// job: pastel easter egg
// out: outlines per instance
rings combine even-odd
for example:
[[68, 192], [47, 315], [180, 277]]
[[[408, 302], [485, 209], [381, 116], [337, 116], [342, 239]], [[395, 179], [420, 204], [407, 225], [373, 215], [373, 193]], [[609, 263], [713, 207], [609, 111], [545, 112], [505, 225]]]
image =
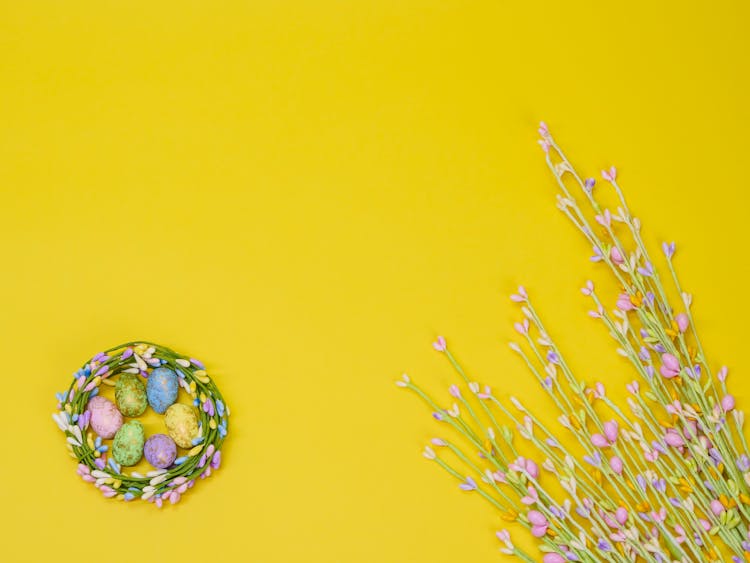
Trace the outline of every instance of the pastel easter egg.
[[181, 403], [177, 403], [170, 406], [167, 410], [165, 416], [165, 423], [167, 427], [169, 435], [175, 442], [179, 446], [183, 448], [192, 448], [192, 440], [198, 436], [198, 415], [193, 407]]
[[144, 447], [144, 455], [147, 461], [156, 468], [164, 469], [172, 465], [176, 457], [177, 451], [176, 445], [172, 438], [164, 434], [156, 434], [149, 437], [146, 441]]
[[162, 414], [176, 401], [178, 393], [178, 376], [170, 369], [161, 367], [153, 370], [148, 378], [147, 387], [147, 394], [148, 402], [157, 413]]
[[136, 417], [141, 415], [148, 407], [146, 389], [139, 376], [127, 373], [123, 373], [118, 378], [115, 388], [115, 400], [118, 408], [123, 415], [130, 417]]
[[112, 448], [112, 454], [115, 460], [122, 466], [132, 466], [138, 463], [143, 455], [145, 436], [144, 428], [140, 421], [132, 420], [123, 424], [114, 437]]
[[90, 425], [96, 434], [105, 439], [113, 438], [123, 424], [123, 416], [112, 401], [102, 396], [98, 395], [88, 400], [87, 409], [90, 413]]

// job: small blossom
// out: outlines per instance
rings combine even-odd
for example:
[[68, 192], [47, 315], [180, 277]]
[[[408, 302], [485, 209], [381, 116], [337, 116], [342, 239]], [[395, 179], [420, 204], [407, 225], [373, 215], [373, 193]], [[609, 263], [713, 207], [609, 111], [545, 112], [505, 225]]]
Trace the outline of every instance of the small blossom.
[[626, 293], [621, 293], [618, 298], [616, 304], [617, 308], [621, 310], [626, 312], [634, 310], [636, 306], [632, 302], [629, 295]]
[[637, 269], [638, 273], [645, 277], [652, 277], [654, 273], [653, 266], [650, 261], [646, 261], [645, 264]]
[[717, 379], [722, 383], [726, 381], [728, 374], [728, 369], [726, 366], [722, 366], [722, 368], [718, 371], [717, 375]]
[[602, 169], [601, 174], [604, 179], [609, 182], [613, 182], [616, 180], [617, 176], [617, 172], [616, 167], [612, 166], [607, 170], [603, 170]]
[[512, 555], [515, 551], [515, 547], [511, 541], [509, 532], [506, 530], [501, 530], [496, 533], [497, 538], [505, 545], [499, 550], [503, 553], [507, 555]]
[[723, 397], [721, 401], [721, 405], [724, 411], [728, 412], [732, 411], [735, 407], [735, 398], [730, 394], [728, 394]]
[[592, 443], [597, 447], [604, 448], [611, 446], [616, 442], [618, 435], [618, 426], [616, 421], [612, 420], [607, 422], [603, 426], [604, 434], [593, 434], [591, 438]]
[[584, 286], [581, 290], [582, 294], [588, 296], [589, 296], [593, 293], [594, 289], [594, 285], [592, 281], [588, 279]]
[[536, 490], [533, 486], [529, 486], [527, 490], [527, 495], [521, 498], [521, 502], [526, 505], [532, 505], [538, 502], [539, 498], [538, 494]]
[[530, 510], [527, 515], [527, 517], [532, 527], [532, 534], [536, 537], [543, 537], [547, 532], [549, 525], [547, 518], [540, 512], [536, 510]]
[[667, 259], [671, 259], [674, 255], [676, 250], [676, 246], [674, 242], [669, 243], [665, 242], [662, 243], [662, 248], [665, 255]]
[[445, 352], [447, 348], [446, 341], [444, 337], [440, 336], [438, 336], [436, 341], [433, 344], [433, 348], [438, 351], [441, 352]]
[[622, 460], [618, 456], [614, 456], [609, 459], [610, 467], [615, 474], [621, 475], [624, 468]]
[[618, 265], [624, 263], [625, 259], [622, 254], [620, 250], [615, 246], [613, 246], [610, 251], [610, 258], [612, 262]]
[[396, 385], [403, 388], [403, 387], [407, 387], [410, 382], [410, 378], [407, 374], [403, 374], [401, 379], [397, 381], [396, 380]]
[[514, 325], [515, 330], [520, 334], [523, 335], [527, 335], [529, 330], [529, 321], [526, 317], [522, 322], [516, 322]]
[[612, 220], [612, 215], [609, 209], [604, 209], [603, 213], [595, 216], [595, 220], [601, 225], [605, 227], [610, 227]]
[[660, 369], [661, 375], [666, 378], [672, 378], [676, 376], [680, 373], [680, 367], [679, 362], [675, 356], [668, 353], [664, 353], [661, 357], [663, 363]]
[[686, 313], [680, 313], [674, 318], [680, 332], [685, 333], [689, 326], [689, 318]]
[[477, 489], [477, 485], [475, 481], [472, 477], [468, 476], [464, 482], [459, 485], [459, 488], [464, 491], [473, 491]]

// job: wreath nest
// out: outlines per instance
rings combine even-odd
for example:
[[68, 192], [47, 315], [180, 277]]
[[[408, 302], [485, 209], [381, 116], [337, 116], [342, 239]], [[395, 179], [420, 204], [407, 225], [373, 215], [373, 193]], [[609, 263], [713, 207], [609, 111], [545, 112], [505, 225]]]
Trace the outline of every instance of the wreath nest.
[[[197, 478], [204, 479], [219, 468], [221, 461], [221, 447], [227, 435], [229, 411], [218, 388], [208, 375], [202, 362], [194, 358], [187, 358], [166, 347], [147, 342], [129, 342], [97, 354], [73, 374], [73, 381], [67, 391], [56, 394], [58, 412], [51, 416], [65, 435], [69, 454], [78, 461], [77, 472], [84, 481], [94, 484], [105, 497], [129, 501], [140, 499], [159, 506], [168, 501], [174, 504], [194, 485]], [[147, 381], [155, 369], [161, 369], [158, 375], [177, 380], [171, 404], [177, 405], [177, 386], [181, 387], [192, 400], [192, 407], [181, 407], [190, 410], [198, 426], [185, 443], [180, 443], [181, 453], [171, 444], [172, 457], [167, 460], [168, 467], [157, 467], [144, 475], [135, 471], [126, 473], [106, 441], [110, 436], [98, 436], [92, 424], [91, 399], [98, 396], [102, 385], [115, 387], [122, 376], [130, 373], [123, 380], [144, 390], [142, 399], [158, 412], [165, 412], [152, 401], [150, 384], [147, 395], [142, 381]], [[137, 415], [111, 411], [120, 422], [113, 444], [116, 449], [118, 441], [136, 452], [136, 462], [126, 464], [131, 467], [141, 459], [145, 437], [140, 422], [133, 420], [122, 424], [122, 414]], [[130, 424], [139, 427], [140, 439], [133, 439], [130, 435], [119, 438], [120, 431]], [[164, 441], [171, 442], [172, 438], [156, 434]], [[110, 400], [97, 399], [100, 404]]]

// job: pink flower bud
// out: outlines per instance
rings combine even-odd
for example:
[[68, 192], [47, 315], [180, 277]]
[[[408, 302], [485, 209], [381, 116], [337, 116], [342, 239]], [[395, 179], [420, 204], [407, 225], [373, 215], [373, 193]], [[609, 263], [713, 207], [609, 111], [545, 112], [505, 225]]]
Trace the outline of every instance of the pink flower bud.
[[602, 173], [601, 171], [602, 176], [606, 181], [613, 182], [616, 180], [617, 175], [617, 171], [615, 167], [611, 166], [608, 170], [602, 170]]
[[662, 354], [662, 360], [665, 366], [667, 366], [669, 369], [678, 370], [680, 369], [679, 362], [675, 356], [668, 353]]
[[727, 394], [722, 398], [721, 403], [722, 407], [725, 412], [729, 412], [735, 408], [735, 399], [731, 394]]
[[666, 433], [664, 439], [666, 443], [670, 446], [675, 447], [679, 447], [684, 446], [684, 442], [681, 436], [675, 431], [670, 429]]
[[623, 470], [623, 463], [621, 459], [617, 456], [613, 456], [610, 460], [610, 467], [616, 474], [621, 475]]
[[540, 511], [532, 510], [528, 512], [527, 516], [530, 523], [535, 526], [547, 526], [548, 522], [545, 516]]
[[689, 326], [689, 319], [686, 313], [679, 313], [675, 318], [675, 320], [681, 333], [685, 332]]
[[537, 479], [539, 475], [539, 469], [537, 463], [530, 459], [525, 460], [525, 467], [526, 471], [533, 479]]
[[688, 420], [684, 427], [684, 434], [688, 439], [692, 439], [698, 436], [697, 431], [698, 430], [696, 421], [692, 420]]
[[722, 367], [717, 373], [717, 377], [720, 382], [725, 382], [728, 375], [728, 369], [726, 366], [722, 366]]
[[610, 251], [610, 259], [616, 264], [621, 264], [625, 261], [623, 256], [617, 247], [612, 247]]
[[566, 563], [566, 559], [561, 555], [557, 553], [548, 553], [543, 556], [542, 563]]
[[710, 507], [713, 514], [717, 516], [721, 515], [725, 510], [724, 506], [717, 500], [712, 500], [710, 503]]
[[679, 374], [680, 370], [679, 362], [675, 356], [671, 354], [667, 353], [661, 355], [661, 357], [663, 364], [660, 369], [661, 375], [666, 378], [671, 378], [676, 376]]
[[618, 426], [616, 421], [612, 420], [612, 421], [605, 422], [604, 426], [604, 430], [605, 436], [610, 443], [614, 443], [617, 439], [618, 433]]
[[625, 293], [619, 294], [616, 304], [617, 308], [623, 311], [630, 311], [636, 308], [631, 301], [629, 296]]
[[610, 445], [605, 436], [599, 433], [592, 435], [591, 440], [592, 444], [597, 447], [602, 448], [608, 447]]
[[615, 516], [617, 521], [620, 525], [624, 525], [627, 521], [628, 517], [628, 513], [626, 509], [623, 507], [618, 507], [615, 513]]

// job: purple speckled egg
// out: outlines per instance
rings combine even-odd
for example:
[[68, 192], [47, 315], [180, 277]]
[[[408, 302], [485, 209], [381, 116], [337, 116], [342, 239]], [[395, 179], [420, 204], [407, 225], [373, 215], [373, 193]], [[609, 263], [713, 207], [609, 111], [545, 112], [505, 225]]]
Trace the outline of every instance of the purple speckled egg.
[[168, 436], [164, 434], [155, 434], [147, 439], [144, 448], [144, 454], [147, 461], [156, 468], [164, 469], [170, 467], [176, 458], [177, 450], [175, 442]]
[[112, 401], [104, 397], [98, 395], [88, 400], [87, 409], [91, 414], [90, 423], [91, 428], [101, 437], [105, 439], [109, 439], [113, 437], [123, 424], [123, 416]]

